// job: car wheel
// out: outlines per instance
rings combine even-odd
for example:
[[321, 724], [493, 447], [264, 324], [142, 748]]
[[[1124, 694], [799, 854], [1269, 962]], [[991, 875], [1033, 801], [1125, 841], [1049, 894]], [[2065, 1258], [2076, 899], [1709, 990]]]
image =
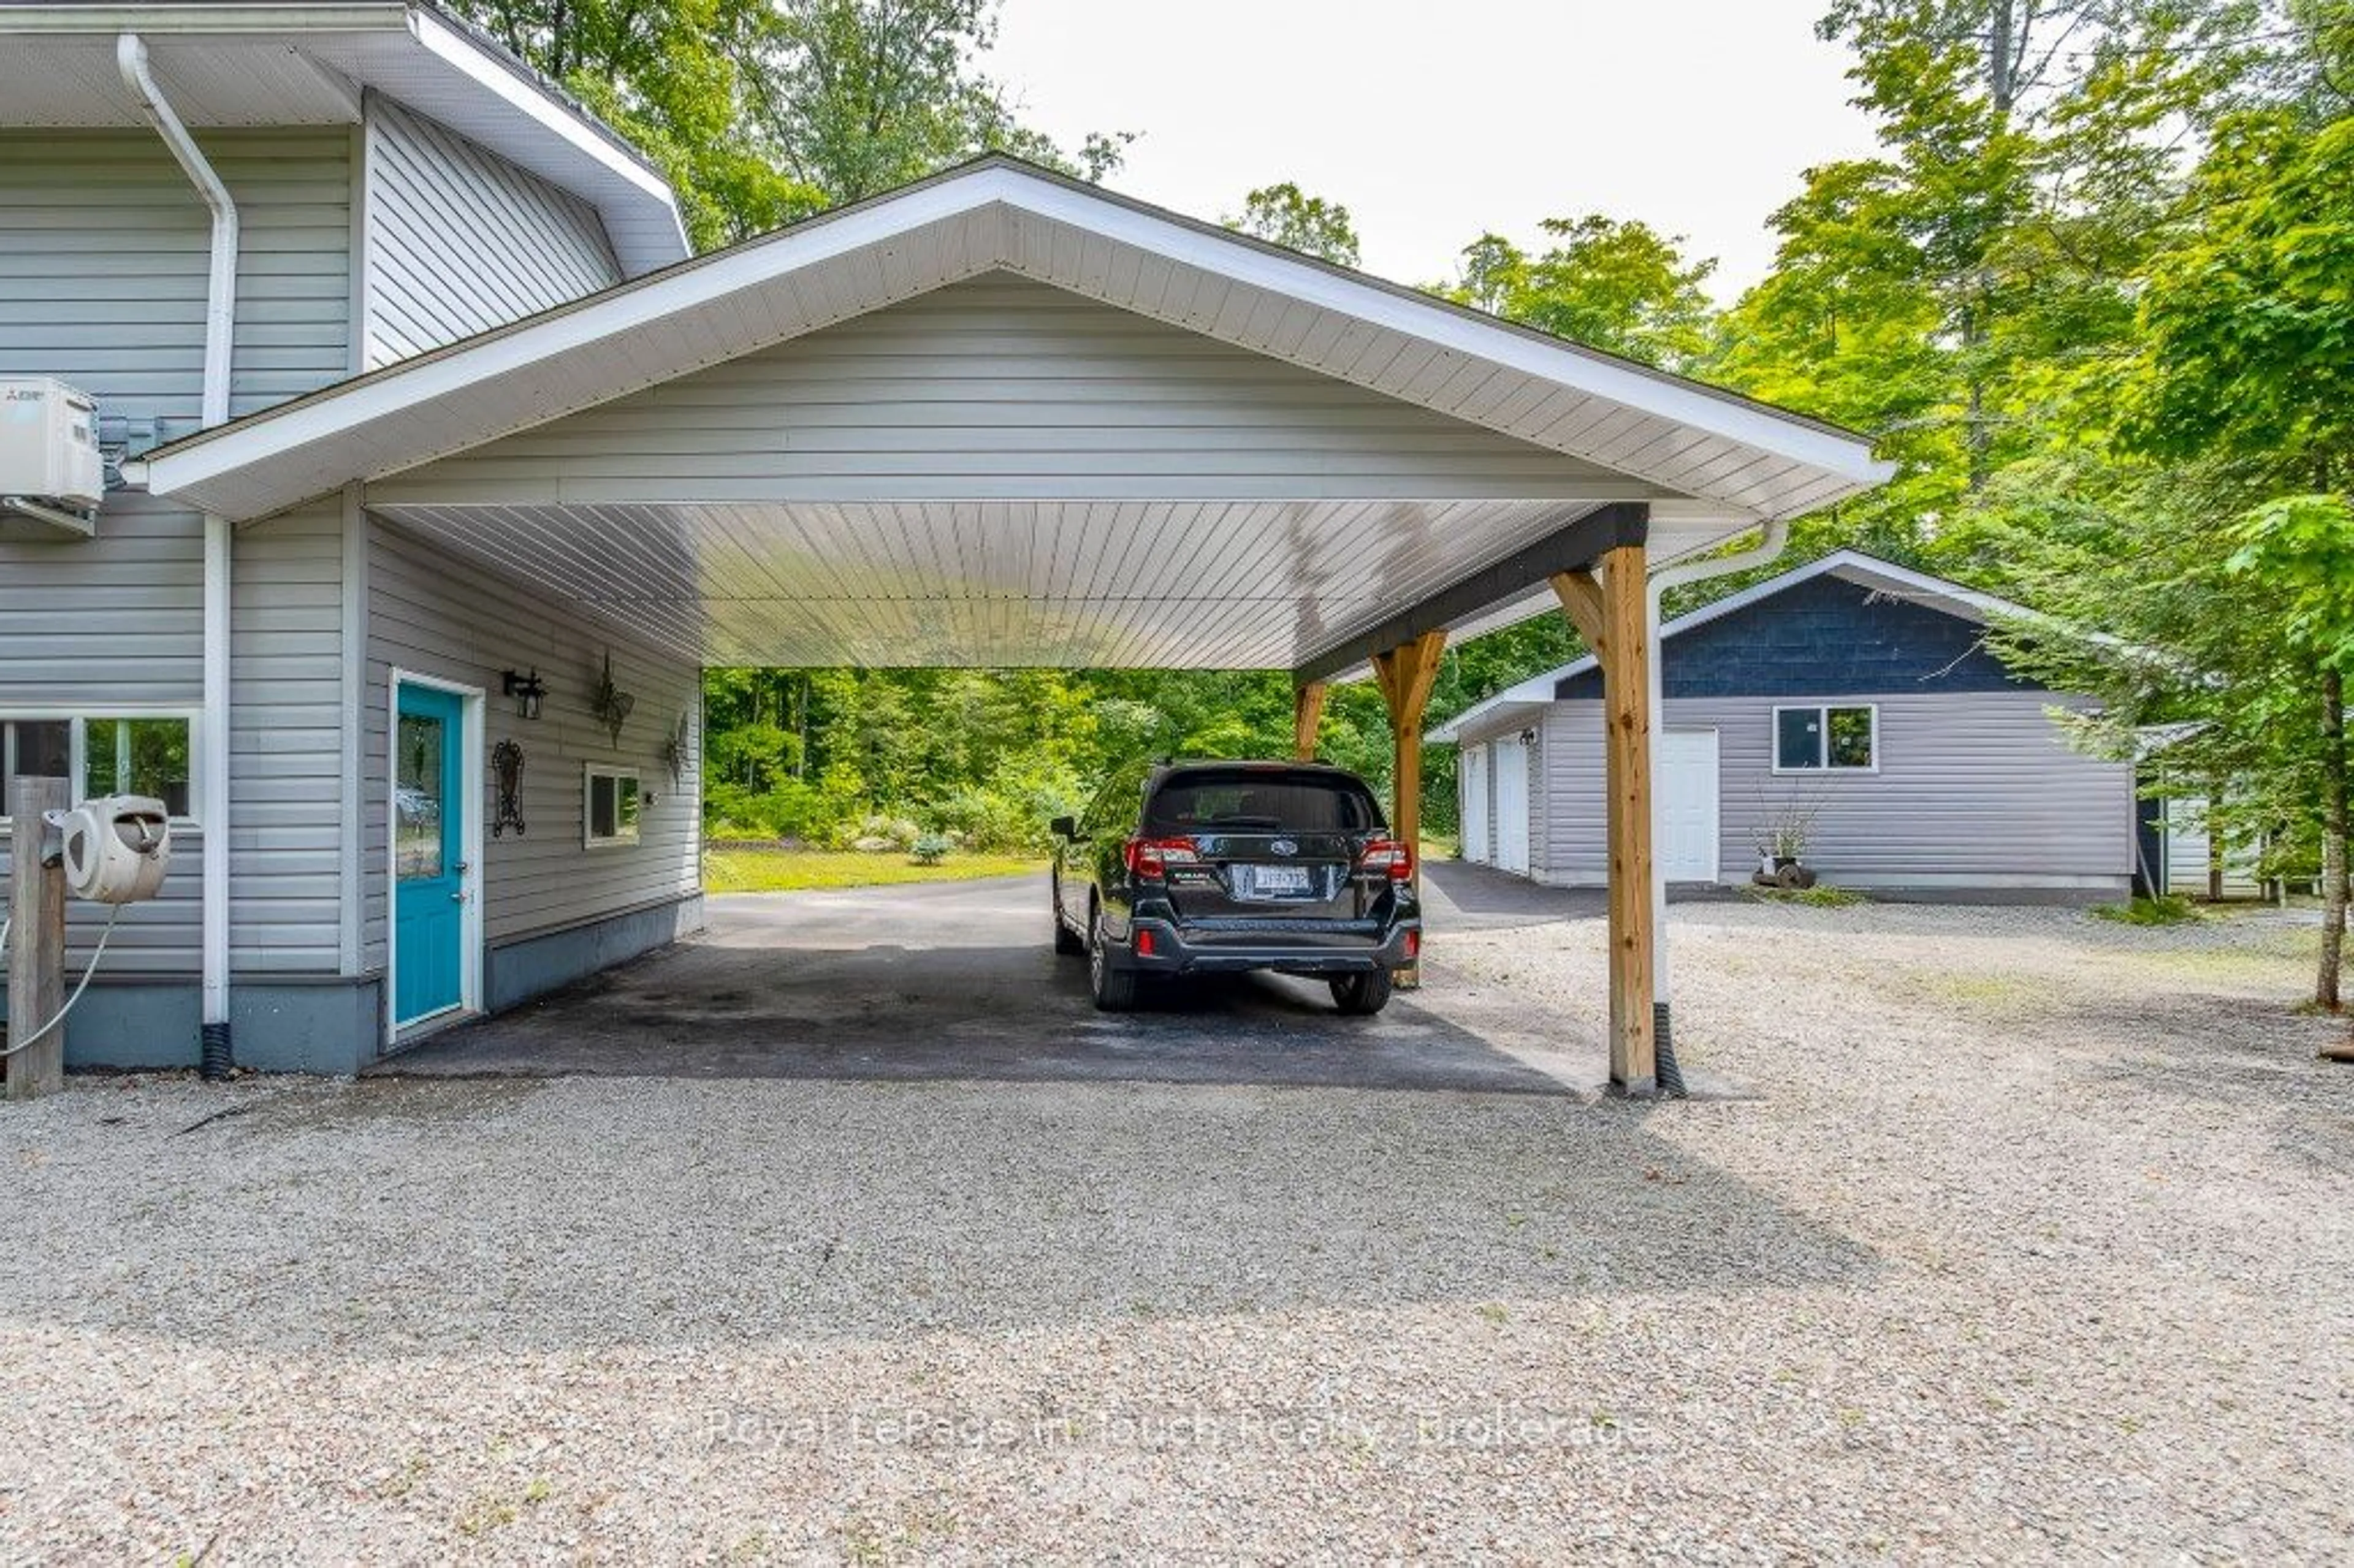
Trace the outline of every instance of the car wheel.
[[1331, 980], [1330, 986], [1339, 1011], [1347, 1015], [1368, 1016], [1379, 1013], [1389, 1001], [1393, 988], [1391, 973], [1384, 969]]
[[1087, 945], [1083, 938], [1069, 927], [1064, 914], [1058, 875], [1051, 885], [1051, 914], [1054, 936], [1054, 951], [1059, 955], [1076, 955], [1086, 950]]
[[1108, 1012], [1125, 1012], [1133, 1008], [1136, 1001], [1138, 978], [1134, 972], [1119, 968], [1113, 960], [1104, 929], [1104, 917], [1099, 906], [1092, 912], [1087, 947], [1092, 998], [1097, 1009]]

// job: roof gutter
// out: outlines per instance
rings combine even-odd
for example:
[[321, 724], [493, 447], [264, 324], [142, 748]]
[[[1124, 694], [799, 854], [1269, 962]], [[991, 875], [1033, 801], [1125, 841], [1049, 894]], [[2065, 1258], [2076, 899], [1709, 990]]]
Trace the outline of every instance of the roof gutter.
[[[200, 765], [202, 827], [202, 1065], [207, 1077], [225, 1075], [230, 1065], [229, 981], [230, 523], [208, 513], [204, 519], [203, 575], [203, 712], [196, 747]], [[212, 225], [201, 408], [203, 425], [218, 426], [229, 418], [239, 238], [239, 214], [234, 199], [154, 79], [140, 35], [125, 30], [117, 39], [117, 62], [122, 79], [211, 212]]]

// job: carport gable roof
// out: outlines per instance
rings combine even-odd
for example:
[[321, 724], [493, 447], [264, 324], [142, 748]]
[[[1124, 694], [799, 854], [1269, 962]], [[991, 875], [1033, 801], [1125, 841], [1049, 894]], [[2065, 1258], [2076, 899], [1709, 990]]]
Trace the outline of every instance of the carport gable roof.
[[[1873, 591], [1921, 604], [1981, 625], [1999, 620], [2034, 619], [2034, 612], [2020, 604], [1851, 549], [1841, 549], [1713, 601], [1661, 626], [1659, 637], [1662, 643], [1684, 632], [1722, 619], [1820, 577], [1836, 576]], [[1471, 734], [1484, 733], [1529, 720], [1554, 700], [1560, 683], [1596, 669], [1596, 661], [1590, 653], [1499, 693], [1426, 733], [1426, 743], [1453, 744]]]
[[376, 480], [991, 271], [1012, 272], [1450, 416], [1624, 474], [1664, 498], [1689, 498], [1723, 509], [1723, 533], [1814, 509], [1872, 486], [1891, 471], [1850, 432], [1515, 325], [1101, 190], [999, 154], [370, 374], [158, 450], [146, 465], [151, 491], [239, 521], [262, 517], [356, 480]]

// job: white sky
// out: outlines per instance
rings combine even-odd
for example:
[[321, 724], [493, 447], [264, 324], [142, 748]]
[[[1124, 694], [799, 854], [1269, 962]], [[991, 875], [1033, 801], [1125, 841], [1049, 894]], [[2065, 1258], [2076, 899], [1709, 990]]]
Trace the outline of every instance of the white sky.
[[1022, 104], [1025, 121], [1073, 148], [1087, 130], [1142, 131], [1113, 187], [1207, 220], [1238, 213], [1247, 189], [1286, 179], [1351, 209], [1369, 270], [1414, 285], [1453, 277], [1458, 251], [1489, 228], [1530, 245], [1541, 218], [1598, 211], [1689, 237], [1688, 254], [1720, 258], [1712, 289], [1726, 301], [1769, 269], [1774, 242], [1765, 220], [1797, 190], [1806, 166], [1872, 151], [1871, 128], [1848, 101], [1844, 51], [1812, 36], [1821, 0], [1003, 0], [998, 47], [983, 62]]

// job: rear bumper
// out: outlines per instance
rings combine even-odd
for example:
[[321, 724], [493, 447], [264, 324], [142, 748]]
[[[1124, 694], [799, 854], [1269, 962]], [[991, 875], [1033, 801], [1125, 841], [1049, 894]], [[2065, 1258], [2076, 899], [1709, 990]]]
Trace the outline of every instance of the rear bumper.
[[1166, 920], [1148, 917], [1131, 920], [1129, 939], [1118, 954], [1120, 967], [1143, 973], [1166, 975], [1271, 970], [1299, 974], [1347, 974], [1403, 968], [1414, 962], [1419, 938], [1419, 919], [1402, 921], [1375, 938], [1355, 934], [1216, 931], [1206, 933], [1183, 927]]

